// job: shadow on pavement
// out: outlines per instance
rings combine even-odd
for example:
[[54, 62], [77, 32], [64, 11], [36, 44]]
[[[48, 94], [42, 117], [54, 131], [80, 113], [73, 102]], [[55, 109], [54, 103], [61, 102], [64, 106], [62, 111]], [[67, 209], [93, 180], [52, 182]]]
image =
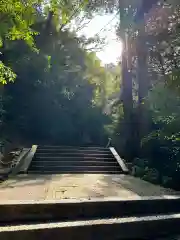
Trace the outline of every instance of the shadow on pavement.
[[14, 177], [9, 179], [1, 184], [0, 187], [0, 189], [11, 188], [26, 186], [41, 185], [41, 184], [43, 185], [48, 181], [52, 179], [52, 175], [18, 175]]

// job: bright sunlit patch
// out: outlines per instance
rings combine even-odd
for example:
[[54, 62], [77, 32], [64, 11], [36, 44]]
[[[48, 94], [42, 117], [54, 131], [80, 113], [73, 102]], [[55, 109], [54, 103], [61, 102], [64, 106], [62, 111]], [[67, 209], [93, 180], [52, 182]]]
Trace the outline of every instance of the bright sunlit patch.
[[97, 53], [97, 56], [101, 59], [104, 64], [114, 63], [114, 64], [118, 62], [118, 59], [119, 61], [122, 53], [122, 42], [114, 40], [111, 40], [103, 50]]
[[99, 16], [99, 15], [94, 17], [87, 26], [83, 29], [82, 28], [81, 34], [83, 34], [88, 37], [94, 37], [97, 33], [99, 37], [105, 38], [105, 39], [107, 43], [105, 47], [97, 53], [98, 58], [99, 57], [103, 64], [107, 64], [112, 63], [116, 64], [121, 57], [122, 51], [122, 42], [117, 40], [116, 32], [116, 28], [115, 26], [117, 25], [119, 16], [118, 15], [113, 13], [114, 14], [108, 14]]

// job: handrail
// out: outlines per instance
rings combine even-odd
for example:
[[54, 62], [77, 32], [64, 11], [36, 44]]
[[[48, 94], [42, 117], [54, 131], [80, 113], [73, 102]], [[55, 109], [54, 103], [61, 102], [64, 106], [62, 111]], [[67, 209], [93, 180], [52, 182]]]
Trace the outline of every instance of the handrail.
[[109, 148], [111, 152], [119, 164], [121, 168], [125, 174], [129, 173], [129, 171], [124, 162], [122, 158], [121, 160], [121, 158], [113, 147], [111, 147]]
[[36, 152], [38, 145], [32, 145], [32, 146], [29, 151], [27, 158], [26, 156], [26, 161], [22, 164], [21, 169], [20, 171], [24, 173], [26, 173], [27, 172], [33, 158]]
[[106, 148], [109, 148], [111, 144], [112, 139], [110, 138], [108, 138], [108, 144], [107, 142]]

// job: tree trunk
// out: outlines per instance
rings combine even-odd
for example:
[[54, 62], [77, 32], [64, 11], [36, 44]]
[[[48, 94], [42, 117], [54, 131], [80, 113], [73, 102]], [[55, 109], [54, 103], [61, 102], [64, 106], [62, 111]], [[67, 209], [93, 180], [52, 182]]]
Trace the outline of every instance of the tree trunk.
[[149, 132], [149, 122], [148, 111], [147, 107], [145, 103], [145, 98], [147, 97], [148, 93], [149, 85], [147, 69], [147, 52], [145, 38], [145, 28], [144, 23], [141, 23], [138, 30], [137, 45], [137, 52], [138, 60], [137, 73], [139, 89], [138, 90], [138, 111], [139, 133], [139, 142], [141, 142], [142, 138], [146, 136]]
[[126, 32], [125, 25], [125, 18], [124, 16], [125, 10], [124, 8], [120, 6], [120, 19], [122, 32], [121, 33], [121, 38], [123, 42], [123, 47], [124, 47], [122, 55], [122, 97], [124, 116], [124, 124], [125, 128], [124, 130], [125, 134], [124, 145], [124, 151], [127, 156], [127, 158], [131, 159], [132, 155], [132, 151], [129, 151], [129, 146], [132, 146], [132, 119], [133, 102], [132, 93], [132, 75], [130, 67], [128, 63], [130, 62], [129, 56], [128, 45], [128, 40], [129, 42], [128, 36]]

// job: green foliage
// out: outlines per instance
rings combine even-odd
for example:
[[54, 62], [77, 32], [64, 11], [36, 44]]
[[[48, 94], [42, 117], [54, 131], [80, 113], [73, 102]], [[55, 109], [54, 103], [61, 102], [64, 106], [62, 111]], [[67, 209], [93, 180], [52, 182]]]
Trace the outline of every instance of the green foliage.
[[33, 47], [34, 46], [33, 35], [37, 33], [30, 28], [33, 24], [35, 20], [36, 10], [34, 6], [36, 3], [40, 3], [40, 2], [33, 0], [29, 0], [25, 2], [19, 0], [11, 1], [13, 0], [8, 0], [6, 1], [2, 0], [0, 3], [0, 33], [1, 39], [5, 39], [16, 40], [23, 39], [29, 46]]
[[6, 1], [2, 0], [0, 3], [0, 51], [2, 56], [2, 60], [0, 62], [0, 83], [5, 84], [9, 81], [10, 82], [15, 80], [16, 76], [16, 75], [9, 66], [6, 66], [4, 62], [4, 50], [9, 47], [8, 46], [10, 41], [21, 40], [25, 41], [28, 46], [35, 50], [37, 50], [34, 43], [34, 37], [38, 33], [32, 29], [32, 25], [34, 24], [35, 18], [37, 11], [35, 7], [35, 4], [40, 3], [40, 1], [30, 0], [29, 0], [25, 2], [18, 0], [8, 0]]
[[[52, 22], [58, 26], [62, 27], [72, 20], [73, 16], [77, 14], [84, 8], [88, 1], [85, 0], [80, 3], [77, 1], [62, 1], [54, 0], [49, 2], [42, 0], [29, 0], [25, 1], [17, 0], [2, 0], [0, 3], [0, 51], [1, 55], [0, 59], [1, 63], [0, 79], [0, 83], [5, 84], [9, 81], [14, 80], [16, 75], [12, 72], [14, 71], [9, 68], [9, 65], [5, 66], [4, 57], [4, 51], [10, 47], [12, 41], [21, 40], [25, 42], [32, 50], [38, 53], [39, 50], [36, 46], [34, 38], [40, 33], [34, 29], [34, 24], [38, 21], [43, 21], [45, 16], [47, 17], [47, 23], [49, 20], [51, 25]], [[8, 71], [5, 77], [4, 72], [8, 70]]]
[[[10, 51], [5, 52], [7, 63], [9, 63], [17, 74], [17, 80], [12, 84], [7, 84], [4, 89], [4, 94], [11, 97], [5, 104], [6, 113], [5, 116], [5, 123], [6, 134], [11, 137], [17, 135], [31, 142], [44, 143], [76, 145], [91, 144], [95, 145], [100, 144], [104, 146], [107, 142], [107, 135], [104, 126], [110, 123], [111, 119], [103, 113], [103, 106], [104, 102], [107, 98], [106, 92], [106, 81], [113, 81], [113, 74], [107, 69], [101, 66], [99, 59], [93, 54], [87, 52], [82, 46], [80, 39], [77, 38], [75, 34], [66, 30], [58, 31], [55, 26], [51, 25], [49, 30], [44, 28], [44, 22], [34, 25], [34, 29], [40, 33], [35, 38], [35, 44], [39, 50], [38, 54], [30, 49], [26, 44], [21, 41], [14, 41]], [[103, 94], [100, 89], [104, 89]], [[107, 77], [105, 82], [104, 77]]]
[[0, 61], [0, 85], [1, 83], [3, 84], [7, 84], [8, 80], [9, 82], [13, 82], [15, 80], [16, 76], [16, 74], [12, 72], [12, 70], [8, 67], [4, 65], [2, 61]]

